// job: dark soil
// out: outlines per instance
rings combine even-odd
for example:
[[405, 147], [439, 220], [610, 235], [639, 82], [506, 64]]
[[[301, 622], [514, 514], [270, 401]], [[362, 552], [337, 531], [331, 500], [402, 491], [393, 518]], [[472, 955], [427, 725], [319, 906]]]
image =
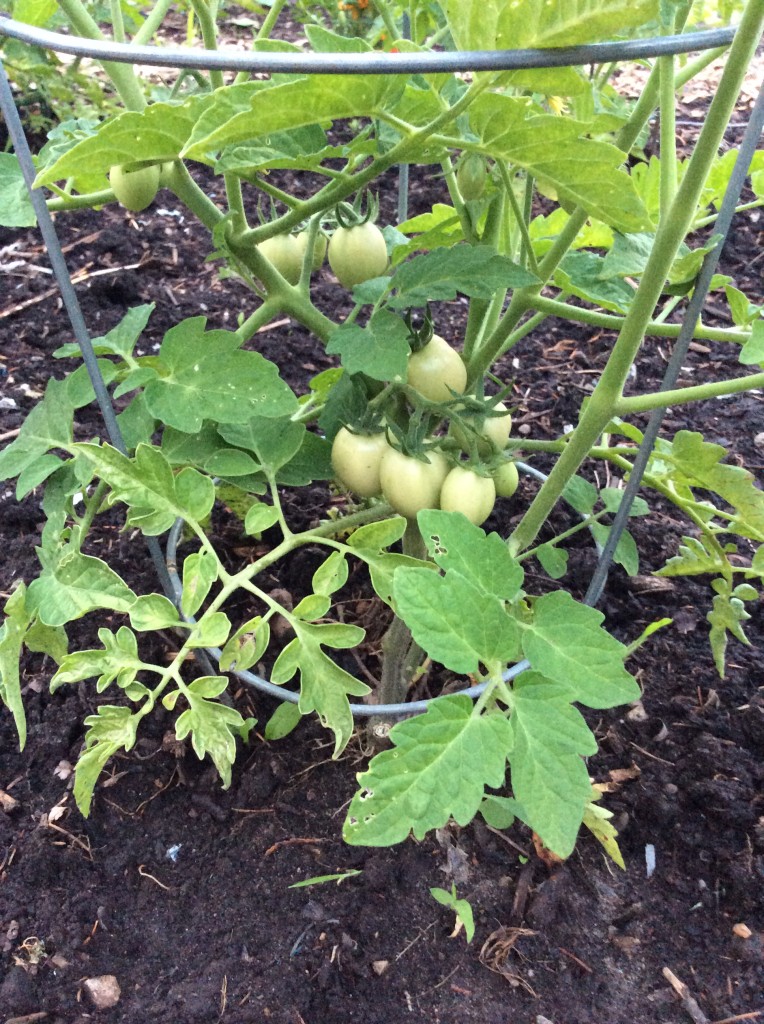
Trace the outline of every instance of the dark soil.
[[[760, 609], [746, 626], [753, 646], [730, 645], [725, 680], [717, 677], [708, 643], [708, 580], [657, 581], [651, 575], [675, 551], [684, 527], [658, 503], [654, 515], [635, 530], [643, 561], [637, 578], [614, 571], [602, 606], [616, 635], [630, 641], [650, 622], [667, 615], [676, 620], [635, 654], [631, 664], [644, 690], [640, 706], [592, 718], [602, 750], [588, 765], [594, 781], [607, 784], [628, 870], [620, 872], [587, 834], [568, 863], [550, 870], [536, 857], [528, 830], [518, 826], [503, 836], [478, 823], [385, 850], [348, 848], [340, 839], [344, 810], [369, 754], [361, 733], [335, 763], [328, 737], [312, 721], [278, 744], [254, 734], [225, 792], [210, 765], [173, 741], [171, 713], [161, 712], [148, 722], [134, 751], [109, 763], [87, 820], [73, 806], [70, 772], [82, 746], [84, 717], [97, 705], [93, 686], [84, 684], [48, 694], [51, 662], [29, 655], [24, 677], [30, 739], [20, 755], [8, 714], [0, 719], [0, 897], [0, 1021], [210, 1024], [340, 1024], [344, 1021], [509, 1024], [678, 1024], [764, 1017], [764, 679]], [[148, 345], [184, 317], [205, 313], [212, 327], [230, 327], [250, 302], [243, 286], [218, 280], [201, 229], [177, 214], [165, 192], [149, 212], [132, 217], [115, 208], [60, 218], [58, 225], [90, 330], [104, 334], [133, 304], [155, 301]], [[52, 376], [76, 365], [52, 360], [51, 352], [72, 337], [35, 231], [0, 234], [5, 289], [0, 304], [1, 437], [8, 441]], [[517, 350], [503, 372], [514, 384], [520, 435], [551, 437], [573, 418], [610, 349], [606, 334], [550, 322]], [[670, 412], [664, 430], [698, 429], [754, 472], [761, 471], [762, 395], [755, 394]], [[34, 545], [43, 519], [37, 494], [17, 504], [7, 488], [0, 509], [0, 584], [6, 596], [15, 580], [35, 575]], [[282, 323], [257, 336], [257, 346], [298, 390], [330, 361], [298, 324]], [[140, 593], [157, 589], [140, 538], [122, 533], [117, 518], [98, 526], [92, 541]], [[738, 220], [723, 269], [760, 302], [763, 229], [756, 213]], [[474, 943], [450, 935], [454, 916], [433, 901], [428, 888], [453, 882], [476, 911]], [[734, 353], [722, 345], [697, 344], [688, 362], [686, 381], [737, 373]], [[113, 974], [122, 992], [114, 1010], [95, 1010], [84, 982]], [[241, 710], [267, 722], [274, 703], [234, 681], [231, 695]], [[640, 388], [656, 380], [666, 363], [669, 343], [652, 342], [638, 371]], [[573, 553], [570, 587], [581, 596], [593, 556], [584, 541]], [[318, 516], [329, 492], [321, 488], [289, 505], [291, 516]], [[444, 333], [457, 339], [465, 305], [457, 301], [437, 311]], [[505, 533], [533, 490], [526, 480], [517, 501], [487, 524]], [[338, 291], [326, 269], [316, 278], [318, 301], [337, 316]], [[354, 869], [362, 872], [339, 885], [289, 888], [304, 878]], [[442, 186], [434, 175], [417, 178], [411, 200], [414, 213]], [[69, 626], [74, 645], [92, 646], [98, 624], [89, 617]], [[683, 1003], [662, 972], [666, 967], [686, 984], [699, 1009]], [[279, 584], [294, 592], [309, 569], [293, 563]], [[82, 410], [82, 437], [104, 432], [95, 410]], [[393, 175], [382, 202], [392, 220]], [[648, 876], [645, 851], [655, 850], [655, 872]], [[536, 566], [535, 587], [551, 586]]]

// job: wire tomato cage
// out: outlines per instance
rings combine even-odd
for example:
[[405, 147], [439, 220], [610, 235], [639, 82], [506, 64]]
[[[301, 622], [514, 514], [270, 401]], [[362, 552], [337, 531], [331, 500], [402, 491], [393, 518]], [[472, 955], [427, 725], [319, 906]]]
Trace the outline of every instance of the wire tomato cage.
[[[0, 15], [0, 35], [51, 51], [108, 62], [171, 68], [272, 74], [277, 73], [366, 75], [371, 74], [408, 75], [412, 74], [525, 70], [567, 67], [661, 57], [730, 46], [735, 36], [734, 27], [633, 40], [605, 42], [562, 48], [513, 50], [344, 53], [249, 53], [122, 43], [71, 36], [28, 25]], [[36, 170], [0, 51], [0, 106], [18, 159], [65, 308], [89, 374], [110, 442], [120, 451], [127, 454], [112, 402], [93, 350], [91, 339], [42, 189], [33, 189]], [[717, 245], [705, 255], [659, 390], [674, 389], [720, 258], [754, 153], [764, 126], [764, 83], [751, 112], [714, 226]], [[606, 544], [598, 549], [598, 560], [583, 602], [594, 607], [602, 595], [617, 544], [623, 532], [667, 408], [662, 406], [651, 413]], [[169, 532], [166, 555], [155, 537], [144, 538], [165, 594], [179, 607], [182, 587], [175, 565], [177, 546], [184, 525], [180, 519]], [[432, 699], [389, 705], [350, 704], [354, 718], [391, 717], [424, 712]], [[299, 695], [248, 671], [233, 670], [232, 674], [246, 684], [284, 702], [298, 703]], [[526, 659], [509, 668], [503, 676], [509, 682], [530, 666]], [[479, 697], [487, 683], [456, 691], [471, 698]], [[542, 480], [546, 477], [536, 469], [519, 462], [520, 471]], [[209, 648], [207, 655], [217, 662], [222, 652]]]

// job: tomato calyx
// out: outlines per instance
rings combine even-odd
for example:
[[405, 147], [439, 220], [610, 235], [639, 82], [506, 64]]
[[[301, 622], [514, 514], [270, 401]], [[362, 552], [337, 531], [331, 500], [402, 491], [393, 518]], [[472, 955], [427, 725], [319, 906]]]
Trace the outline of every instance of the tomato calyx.
[[413, 310], [409, 309], [406, 313], [404, 320], [408, 330], [408, 340], [412, 353], [418, 352], [425, 348], [432, 340], [434, 333], [434, 322], [429, 304], [428, 302], [420, 322], [415, 322]]
[[379, 204], [378, 197], [367, 191], [366, 193], [358, 192], [353, 203], [341, 202], [335, 209], [335, 218], [339, 227], [349, 229], [368, 223], [375, 223], [379, 213]]

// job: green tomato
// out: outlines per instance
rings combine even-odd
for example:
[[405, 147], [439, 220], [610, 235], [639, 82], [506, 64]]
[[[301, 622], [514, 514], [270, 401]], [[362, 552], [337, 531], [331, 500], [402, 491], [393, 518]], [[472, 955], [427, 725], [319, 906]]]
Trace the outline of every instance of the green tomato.
[[349, 228], [339, 227], [332, 236], [328, 244], [328, 257], [331, 268], [341, 285], [349, 290], [361, 283], [384, 274], [388, 264], [387, 250], [384, 237], [378, 226], [371, 222], [366, 222]]
[[506, 461], [493, 471], [492, 476], [496, 491], [496, 496], [504, 498], [509, 498], [513, 496], [517, 490], [519, 483], [519, 474], [515, 463], [510, 461]]
[[496, 496], [496, 488], [492, 478], [482, 476], [466, 466], [456, 466], [450, 470], [443, 483], [440, 496], [440, 507], [445, 511], [461, 512], [474, 524], [479, 526], [487, 519], [494, 507]]
[[132, 212], [140, 212], [147, 208], [153, 201], [159, 188], [161, 165], [157, 164], [130, 170], [118, 165], [112, 166], [109, 173], [109, 179], [111, 187], [118, 202], [126, 209]]
[[335, 473], [342, 484], [359, 496], [366, 498], [378, 496], [382, 491], [380, 479], [380, 467], [384, 455], [391, 450], [383, 432], [370, 435], [354, 433], [343, 426], [338, 432], [332, 445], [331, 461]]
[[[478, 453], [483, 456], [487, 456], [495, 450], [503, 451], [509, 438], [512, 422], [512, 415], [507, 411], [505, 415], [485, 417], [479, 437], [474, 436], [470, 437], [467, 431], [463, 429], [459, 423], [452, 422], [450, 426], [450, 433], [466, 453], [470, 450], [470, 442], [476, 444]], [[507, 407], [500, 401], [494, 405], [493, 409], [500, 412], [505, 411]]]
[[411, 353], [408, 360], [407, 383], [427, 399], [434, 402], [442, 402], [453, 398], [452, 392], [463, 393], [467, 383], [467, 370], [459, 354], [441, 336], [433, 335], [430, 341], [419, 351]]
[[[318, 231], [315, 237], [312, 264], [312, 269], [315, 271], [321, 268], [326, 257], [328, 241], [325, 235]], [[306, 230], [298, 233], [295, 237], [303, 260], [307, 249], [309, 232]]]
[[464, 201], [472, 201], [480, 199], [484, 192], [487, 178], [487, 171], [485, 159], [477, 153], [464, 153], [458, 164], [456, 179], [460, 195]]
[[438, 508], [440, 491], [448, 472], [448, 463], [442, 452], [428, 451], [426, 462], [403, 453], [390, 447], [382, 458], [380, 469], [380, 479], [383, 495], [396, 512], [413, 520], [419, 511], [431, 508]]
[[258, 245], [259, 252], [265, 256], [290, 284], [294, 285], [299, 282], [302, 269], [302, 253], [296, 238], [290, 234], [279, 234], [271, 237]]

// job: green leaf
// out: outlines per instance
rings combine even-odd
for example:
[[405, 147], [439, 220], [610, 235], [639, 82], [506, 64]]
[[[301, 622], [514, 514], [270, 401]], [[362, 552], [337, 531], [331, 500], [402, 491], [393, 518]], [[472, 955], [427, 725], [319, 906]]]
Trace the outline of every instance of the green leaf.
[[491, 665], [497, 662], [505, 663], [517, 657], [520, 652], [517, 624], [506, 613], [499, 599], [479, 589], [469, 580], [456, 572], [450, 572], [443, 576], [421, 568], [400, 568], [395, 572], [393, 591], [397, 612], [409, 628], [415, 641], [436, 661], [453, 671], [466, 674], [478, 672], [481, 665]]
[[296, 635], [279, 656], [271, 674], [272, 681], [278, 683], [287, 682], [298, 670], [300, 674], [300, 687], [299, 710], [304, 715], [315, 711], [324, 727], [331, 729], [335, 736], [334, 757], [338, 756], [352, 735], [353, 723], [348, 696], [363, 696], [371, 690], [337, 665], [323, 650], [323, 646], [347, 648], [359, 645], [365, 634], [361, 628], [342, 624], [319, 624], [304, 622], [298, 619], [290, 619]]
[[706, 546], [706, 539], [702, 536], [698, 538], [683, 537], [677, 554], [668, 560], [665, 565], [654, 575], [665, 577], [705, 574], [722, 572], [726, 561], [716, 547]]
[[513, 823], [515, 819], [515, 801], [511, 798], [487, 794], [480, 806], [480, 813], [488, 824], [495, 828], [502, 830], [508, 829]]
[[295, 607], [292, 613], [295, 617], [308, 622], [312, 622], [322, 618], [326, 615], [331, 606], [331, 598], [322, 594], [310, 594], [301, 599]]
[[222, 647], [228, 639], [231, 627], [230, 621], [225, 613], [220, 611], [206, 613], [193, 628], [187, 642], [188, 646], [194, 648], [205, 647], [209, 648]]
[[33, 618], [25, 604], [26, 588], [22, 582], [15, 589], [4, 605], [5, 619], [0, 629], [0, 700], [9, 710], [13, 716], [19, 740], [19, 749], [23, 750], [26, 740], [26, 720], [21, 691], [19, 661], [24, 640]]
[[592, 513], [597, 502], [598, 494], [597, 488], [589, 481], [579, 476], [574, 476], [565, 485], [562, 496], [569, 505], [582, 516], [588, 515]]
[[105, 188], [107, 184], [105, 178], [111, 166], [148, 162], [157, 163], [176, 159], [188, 139], [200, 112], [211, 100], [205, 96], [194, 96], [180, 104], [155, 103], [148, 106], [141, 112], [126, 111], [104, 122], [94, 135], [84, 138], [38, 172], [35, 187], [70, 178], [74, 179], [76, 188], [86, 192], [93, 187]]
[[200, 430], [205, 418], [220, 423], [239, 423], [255, 416], [275, 417], [292, 414], [298, 407], [297, 399], [286, 383], [280, 378], [278, 368], [258, 353], [241, 350], [238, 335], [222, 330], [205, 331], [206, 317], [194, 317], [181, 322], [166, 333], [159, 352], [158, 363], [161, 374], [146, 383], [144, 394], [149, 411], [167, 425], [188, 433]]
[[389, 518], [368, 524], [360, 527], [354, 531], [347, 540], [347, 544], [359, 553], [366, 550], [378, 551], [387, 548], [402, 538], [405, 532], [407, 523], [406, 518], [394, 515]]
[[211, 588], [218, 578], [218, 560], [214, 553], [206, 547], [187, 556], [183, 564], [183, 582], [182, 587], [181, 610], [185, 617], [189, 617], [195, 614], [204, 602]]
[[530, 286], [540, 283], [537, 278], [505, 256], [499, 255], [490, 246], [460, 244], [447, 249], [440, 249], [415, 257], [397, 267], [393, 275], [391, 286], [397, 294], [388, 302], [392, 308], [405, 309], [424, 306], [431, 301], [454, 299], [459, 294], [480, 298], [490, 298], [500, 290]]
[[556, 580], [562, 578], [565, 574], [567, 570], [568, 560], [568, 552], [564, 549], [550, 542], [538, 546], [534, 553], [542, 567], [552, 579]]
[[39, 27], [45, 26], [56, 12], [58, 6], [55, 0], [13, 0], [12, 7], [12, 15], [15, 20], [31, 25]]
[[583, 823], [602, 846], [610, 857], [622, 870], [626, 870], [625, 864], [617, 842], [618, 833], [610, 821], [613, 816], [612, 812], [598, 805], [592, 801], [585, 808], [583, 819]]
[[260, 536], [262, 532], [274, 525], [279, 519], [278, 509], [271, 505], [266, 504], [262, 502], [256, 502], [251, 505], [246, 514], [244, 524], [244, 528], [246, 533], [251, 536]]
[[[637, 576], [639, 569], [639, 558], [637, 546], [633, 536], [625, 529], [619, 538], [612, 556], [614, 562], [622, 566], [629, 576]], [[604, 546], [608, 539], [611, 527], [601, 523], [592, 523], [589, 527], [590, 533], [597, 544]]]
[[504, 541], [495, 533], [486, 535], [485, 531], [469, 522], [462, 514], [437, 510], [425, 510], [418, 514], [417, 519], [421, 534], [430, 556], [446, 572], [457, 572], [485, 593], [507, 601], [515, 600], [518, 596], [523, 583], [524, 573], [520, 564], [511, 555]]
[[258, 143], [232, 145], [225, 148], [216, 162], [214, 168], [216, 175], [232, 172], [250, 180], [259, 172], [275, 169], [294, 169], [302, 172], [319, 168], [325, 160], [342, 158], [345, 152], [343, 147], [329, 145], [325, 132], [317, 123], [290, 130], [275, 132]]
[[512, 732], [509, 722], [499, 713], [475, 715], [470, 700], [462, 696], [447, 696], [432, 702], [425, 713], [395, 725], [389, 735], [394, 747], [374, 756], [367, 771], [358, 776], [360, 789], [351, 802], [342, 835], [350, 845], [389, 846], [402, 841], [412, 832], [417, 839], [422, 839], [429, 830], [443, 827], [451, 817], [464, 827], [480, 809], [486, 786], [498, 788], [504, 781], [506, 759], [512, 744]]
[[19, 436], [0, 452], [0, 481], [17, 476], [30, 467], [51, 449], [68, 447], [72, 440], [72, 424], [74, 408], [68, 396], [66, 382], [50, 379], [47, 385], [44, 397], [33, 407], [20, 428]]
[[764, 364], [764, 320], [759, 319], [752, 325], [750, 338], [743, 346], [739, 358], [739, 362], [743, 365], [760, 365]]
[[716, 667], [720, 677], [724, 677], [726, 651], [729, 633], [742, 643], [750, 646], [750, 642], [743, 629], [743, 623], [751, 618], [744, 606], [744, 601], [758, 598], [757, 592], [747, 584], [741, 584], [732, 589], [727, 580], [721, 578], [713, 581], [712, 586], [716, 593], [713, 599], [712, 609], [707, 615], [707, 619], [710, 624], [710, 642]]
[[466, 940], [469, 944], [474, 936], [475, 929], [473, 911], [470, 903], [466, 900], [457, 898], [456, 886], [452, 885], [451, 892], [438, 887], [433, 887], [429, 890], [432, 897], [440, 904], [454, 911], [457, 919], [457, 927], [451, 937], [456, 935], [460, 927], [464, 927]]
[[435, 203], [430, 211], [400, 224], [398, 230], [404, 234], [414, 234], [412, 240], [393, 249], [391, 261], [395, 267], [408, 256], [419, 251], [429, 251], [439, 248], [450, 247], [462, 241], [464, 237], [460, 220], [454, 208], [445, 204]]
[[158, 448], [143, 444], [139, 445], [132, 459], [108, 445], [76, 444], [73, 450], [91, 464], [95, 472], [112, 488], [114, 500], [121, 501], [129, 506], [128, 523], [139, 527], [145, 535], [159, 535], [171, 527], [178, 517], [196, 523], [203, 521], [212, 509], [215, 497], [215, 490], [213, 481], [191, 468], [186, 468], [176, 477], [164, 455]]
[[349, 374], [363, 373], [376, 380], [385, 381], [396, 379], [405, 380], [409, 352], [408, 329], [400, 317], [386, 310], [380, 310], [373, 315], [365, 327], [344, 323], [331, 333], [326, 348], [328, 354], [339, 355], [343, 366]]
[[246, 83], [229, 87], [212, 94], [182, 153], [184, 157], [204, 161], [210, 154], [232, 144], [268, 138], [274, 133], [307, 125], [328, 123], [338, 119], [369, 116], [388, 109], [406, 84], [395, 76], [371, 75], [358, 76], [322, 75], [290, 81], [263, 89], [261, 83]]
[[603, 614], [574, 600], [567, 592], [558, 591], [540, 597], [533, 602], [532, 622], [520, 621], [523, 652], [533, 668], [549, 679], [567, 687], [571, 699], [593, 708], [606, 708], [633, 701], [639, 697], [639, 686], [624, 666], [625, 646], [602, 628]]
[[51, 681], [52, 692], [64, 684], [76, 682], [97, 677], [96, 690], [100, 693], [115, 681], [122, 690], [126, 688], [135, 680], [137, 673], [145, 667], [138, 655], [136, 635], [124, 625], [115, 633], [106, 628], [99, 629], [98, 636], [104, 648], [76, 652], [66, 655]]
[[299, 451], [307, 432], [303, 424], [291, 421], [288, 417], [275, 418], [259, 416], [250, 416], [239, 422], [221, 424], [219, 428], [220, 435], [230, 444], [254, 453], [260, 466], [271, 473], [275, 473], [289, 462]]
[[36, 216], [25, 184], [20, 165], [15, 155], [11, 153], [0, 153], [0, 225], [12, 228], [34, 226], [36, 222]]
[[574, 120], [549, 114], [530, 113], [526, 99], [484, 92], [470, 107], [470, 127], [478, 135], [480, 152], [495, 159], [502, 159], [524, 168], [535, 177], [543, 179], [553, 186], [560, 198], [581, 206], [593, 217], [625, 232], [648, 230], [653, 225], [628, 173], [621, 168], [626, 155], [614, 145], [584, 136], [588, 126]]
[[583, 756], [597, 753], [597, 743], [581, 715], [570, 703], [571, 695], [567, 686], [551, 682], [536, 672], [525, 672], [513, 684], [513, 708], [510, 722], [514, 740], [510, 761], [512, 791], [524, 810], [524, 818], [548, 848], [561, 857], [570, 856], [592, 790]]
[[735, 515], [727, 527], [730, 532], [759, 541], [764, 541], [764, 494], [756, 485], [754, 476], [742, 467], [722, 464], [721, 460], [727, 457], [727, 452], [722, 446], [706, 442], [701, 434], [688, 431], [679, 431], [670, 446], [670, 456], [674, 470], [690, 487], [699, 487], [713, 492], [735, 509]]
[[101, 771], [111, 756], [121, 749], [129, 751], [135, 743], [138, 724], [142, 716], [141, 712], [135, 713], [128, 707], [103, 705], [98, 708], [97, 713], [86, 718], [84, 723], [87, 729], [84, 749], [79, 758], [75, 768], [74, 796], [78, 808], [85, 818], [89, 815], [94, 788]]
[[447, 6], [449, 25], [458, 49], [502, 49], [570, 46], [617, 38], [628, 34], [627, 30], [649, 24], [658, 17], [658, 0], [551, 0], [513, 0], [512, 4], [504, 0], [449, 0]]
[[349, 568], [345, 555], [339, 551], [333, 551], [329, 556], [318, 568], [313, 575], [312, 586], [315, 593], [328, 596], [336, 592], [346, 583], [349, 573]]
[[245, 720], [237, 710], [208, 698], [208, 694], [219, 694], [227, 686], [227, 680], [216, 677], [203, 677], [192, 682], [184, 694], [189, 703], [189, 708], [180, 715], [176, 722], [175, 732], [177, 740], [183, 741], [190, 733], [193, 749], [200, 760], [209, 754], [223, 781], [224, 789], [231, 785], [231, 769], [236, 756], [236, 738], [244, 738], [255, 723], [254, 718]]
[[[139, 306], [130, 308], [120, 322], [105, 335], [92, 339], [92, 347], [96, 356], [115, 355], [126, 361], [131, 355], [155, 308], [154, 302]], [[53, 356], [57, 358], [81, 357], [82, 353], [78, 342], [64, 344], [54, 351]]]
[[264, 735], [266, 740], [273, 741], [279, 740], [290, 734], [296, 727], [302, 719], [302, 715], [297, 704], [285, 700], [277, 708], [269, 720], [265, 728]]
[[221, 671], [245, 671], [257, 663], [265, 652], [270, 642], [270, 625], [260, 616], [256, 616], [246, 622], [232, 635], [223, 648], [219, 664]]
[[563, 290], [604, 309], [619, 313], [627, 312], [636, 293], [634, 287], [620, 278], [603, 279], [602, 274], [604, 259], [593, 252], [569, 252], [563, 259], [555, 272], [555, 283]]
[[180, 621], [177, 609], [173, 603], [163, 595], [157, 594], [141, 595], [129, 609], [130, 622], [133, 628], [139, 632], [153, 631], [172, 627], [178, 625]]
[[103, 608], [128, 614], [137, 597], [119, 575], [100, 559], [64, 548], [59, 554], [57, 559], [46, 565], [41, 575], [30, 584], [27, 593], [27, 607], [48, 626], [59, 626], [79, 618], [93, 610]]

